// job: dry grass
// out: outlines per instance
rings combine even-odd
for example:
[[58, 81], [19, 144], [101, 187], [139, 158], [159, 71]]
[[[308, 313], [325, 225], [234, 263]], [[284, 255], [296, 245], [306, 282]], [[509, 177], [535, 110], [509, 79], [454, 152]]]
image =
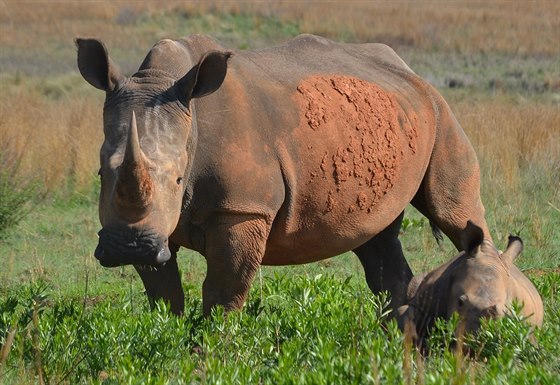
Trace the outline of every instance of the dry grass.
[[[18, 1], [6, 0], [0, 2], [0, 22], [2, 26], [0, 45], [32, 49], [44, 43], [45, 39], [61, 42], [67, 41], [76, 35], [100, 36], [114, 45], [124, 47], [132, 41], [143, 45], [153, 44], [155, 35], [138, 36], [136, 24], [140, 21], [168, 13], [180, 13], [186, 16], [184, 23], [189, 23], [188, 16], [220, 13], [251, 14], [258, 18], [274, 17], [283, 22], [296, 22], [300, 31], [320, 34], [326, 36], [361, 41], [383, 41], [396, 45], [411, 45], [423, 50], [430, 49], [496, 53], [496, 51], [532, 55], [555, 55], [558, 51], [557, 37], [560, 31], [560, 3], [552, 0], [530, 1], [457, 1], [451, 2], [429, 1], [349, 1], [345, 2], [323, 1], [252, 1], [248, 2], [207, 0], [203, 1], [104, 1], [86, 2], [64, 1], [30, 1], [23, 3]], [[169, 34], [174, 31], [160, 31], [156, 28], [150, 32]]]
[[556, 227], [560, 222], [560, 213], [553, 208], [560, 206], [560, 129], [560, 109], [557, 104], [528, 101], [515, 101], [508, 98], [498, 97], [475, 102], [463, 101], [452, 105], [457, 115], [479, 156], [482, 169], [482, 195], [487, 209], [490, 226], [495, 232], [496, 239], [504, 240], [511, 233], [518, 233], [530, 242], [535, 251], [549, 263], [555, 260], [559, 244]]
[[[70, 180], [72, 187], [88, 188], [98, 168], [97, 152], [102, 140], [101, 123], [101, 94], [85, 85], [75, 74], [75, 51], [71, 40], [78, 35], [97, 36], [105, 40], [116, 59], [132, 57], [137, 65], [135, 55], [142, 55], [158, 38], [193, 32], [208, 32], [231, 36], [232, 42], [240, 31], [224, 25], [223, 14], [251, 15], [252, 28], [272, 20], [294, 23], [300, 32], [309, 32], [352, 41], [382, 41], [429, 55], [434, 52], [505, 54], [555, 57], [560, 53], [557, 40], [560, 30], [560, 1], [455, 2], [414, 2], [410, 1], [380, 2], [333, 2], [259, 1], [249, 2], [217, 1], [102, 1], [88, 2], [66, 1], [29, 1], [25, 2], [0, 0], [0, 60], [8, 63], [12, 57], [45, 64], [47, 74], [55, 66], [66, 76], [22, 80], [23, 76], [10, 74], [0, 77], [0, 149], [8, 143], [23, 153], [21, 172], [28, 175], [39, 175], [50, 189], [66, 186]], [[525, 174], [535, 168], [541, 170], [558, 166], [560, 159], [558, 104], [485, 97], [472, 102], [466, 97], [451, 105], [473, 141], [483, 163], [486, 182], [505, 184], [509, 192], [518, 188]], [[275, 35], [249, 41], [254, 45], [267, 44], [289, 36]]]
[[522, 173], [543, 170], [551, 171], [544, 175], [548, 178], [559, 178], [558, 171], [560, 167], [560, 110], [556, 104], [537, 102], [522, 102], [500, 98], [489, 98], [483, 101], [474, 102], [464, 101], [454, 104], [453, 108], [483, 162], [484, 172], [489, 181], [505, 185], [504, 187], [513, 191], [521, 188], [522, 178]]
[[91, 94], [66, 96], [59, 99], [51, 100], [30, 84], [21, 84], [17, 86], [4, 84], [0, 99], [0, 150], [7, 145], [11, 146], [11, 150], [21, 155], [18, 170], [20, 176], [37, 177], [44, 182], [47, 189], [52, 190], [67, 186], [80, 189], [90, 187], [99, 162], [98, 153], [102, 137], [101, 109], [102, 99]]

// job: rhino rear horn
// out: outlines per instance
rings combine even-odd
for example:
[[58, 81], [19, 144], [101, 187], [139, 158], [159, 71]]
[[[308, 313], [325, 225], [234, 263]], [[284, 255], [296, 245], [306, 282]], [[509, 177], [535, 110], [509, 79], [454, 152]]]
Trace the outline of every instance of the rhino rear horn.
[[461, 246], [468, 254], [472, 254], [477, 247], [481, 245], [484, 239], [484, 234], [482, 229], [469, 220], [467, 223], [467, 225], [461, 234]]
[[521, 239], [517, 236], [510, 235], [509, 238], [508, 245], [504, 253], [502, 253], [500, 257], [505, 264], [509, 265], [513, 264], [514, 259], [522, 252], [523, 248], [523, 243]]
[[100, 40], [87, 38], [76, 38], [75, 41], [78, 51], [77, 57], [78, 67], [80, 72], [86, 81], [96, 88], [108, 92], [115, 90], [123, 77], [116, 66], [113, 63], [109, 57], [106, 46]]

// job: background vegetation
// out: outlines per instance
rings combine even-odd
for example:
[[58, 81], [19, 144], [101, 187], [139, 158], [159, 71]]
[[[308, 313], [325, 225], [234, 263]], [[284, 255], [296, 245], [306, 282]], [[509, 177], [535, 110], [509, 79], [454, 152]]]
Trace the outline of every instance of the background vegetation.
[[[559, 383], [560, 302], [556, 299], [560, 285], [560, 44], [560, 3], [554, 1], [428, 2], [369, 2], [261, 1], [257, 2], [181, 1], [150, 2], [146, 1], [0, 1], [0, 223], [20, 224], [0, 229], [0, 383], [42, 383], [374, 383], [378, 382], [469, 383]], [[516, 263], [535, 281], [545, 300], [545, 327], [537, 333], [538, 349], [527, 343], [527, 328], [510, 320], [488, 327], [477, 359], [471, 360], [436, 349], [426, 361], [404, 347], [402, 336], [392, 325], [381, 327], [383, 300], [370, 296], [357, 259], [349, 254], [307, 266], [261, 269], [244, 312], [225, 318], [218, 312], [212, 320], [200, 320], [200, 290], [205, 268], [202, 257], [182, 249], [180, 263], [188, 299], [186, 317], [171, 318], [164, 307], [148, 313], [140, 282], [131, 268], [103, 269], [92, 258], [98, 227], [96, 215], [98, 152], [102, 139], [101, 109], [104, 95], [91, 87], [76, 73], [74, 36], [95, 36], [105, 41], [115, 62], [127, 73], [133, 72], [149, 49], [158, 39], [197, 33], [209, 33], [233, 48], [243, 49], [281, 43], [303, 31], [349, 42], [375, 41], [390, 44], [412, 68], [442, 91], [477, 150], [483, 171], [482, 192], [492, 232], [499, 247], [504, 247], [508, 233], [520, 233], [527, 248]], [[409, 209], [401, 237], [406, 254], [416, 272], [429, 269], [455, 253], [449, 242], [438, 248], [424, 219]], [[434, 338], [449, 343], [445, 324]], [[31, 213], [26, 217], [9, 215]]]

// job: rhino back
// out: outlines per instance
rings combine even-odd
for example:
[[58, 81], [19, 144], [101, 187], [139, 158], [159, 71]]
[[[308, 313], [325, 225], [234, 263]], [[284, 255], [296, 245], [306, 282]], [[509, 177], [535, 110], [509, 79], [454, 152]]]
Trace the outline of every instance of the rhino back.
[[509, 294], [509, 301], [517, 300], [523, 304], [522, 314], [528, 318], [528, 322], [536, 326], [542, 326], [544, 314], [544, 309], [541, 297], [532, 282], [513, 264], [510, 269]]

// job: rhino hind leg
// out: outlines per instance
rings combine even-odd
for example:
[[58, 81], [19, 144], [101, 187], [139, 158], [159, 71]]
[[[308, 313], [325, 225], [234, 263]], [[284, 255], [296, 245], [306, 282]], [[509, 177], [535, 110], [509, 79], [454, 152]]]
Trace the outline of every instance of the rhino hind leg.
[[237, 310], [242, 308], [256, 272], [260, 265], [265, 251], [266, 241], [270, 227], [264, 218], [254, 215], [225, 215], [215, 219], [206, 231], [206, 248], [204, 254], [207, 260], [207, 275], [203, 284], [203, 313], [207, 317], [215, 306], [222, 306], [225, 311]]
[[178, 247], [170, 245], [171, 254], [171, 259], [164, 265], [156, 268], [134, 265], [135, 268], [140, 276], [145, 288], [149, 301], [153, 308], [155, 300], [162, 299], [169, 303], [171, 311], [178, 315], [182, 314], [184, 310], [184, 292], [182, 286], [176, 258], [177, 256]]
[[403, 211], [395, 220], [395, 221], [384, 230], [359, 247], [353, 250], [358, 257], [363, 267], [368, 285], [372, 292], [376, 294], [382, 291], [388, 291], [391, 295], [391, 308], [396, 309], [406, 301], [407, 291], [408, 284], [412, 277], [412, 272], [404, 256], [398, 236], [400, 229], [404, 213]]
[[475, 151], [465, 135], [455, 117], [445, 102], [441, 99], [440, 114], [438, 129], [438, 139], [435, 144], [427, 171], [417, 193], [411, 203], [415, 207], [434, 224], [446, 234], [458, 249], [462, 251], [461, 240], [461, 234], [469, 220], [482, 228], [485, 239], [492, 239], [485, 218], [485, 212], [480, 195], [480, 169]]

